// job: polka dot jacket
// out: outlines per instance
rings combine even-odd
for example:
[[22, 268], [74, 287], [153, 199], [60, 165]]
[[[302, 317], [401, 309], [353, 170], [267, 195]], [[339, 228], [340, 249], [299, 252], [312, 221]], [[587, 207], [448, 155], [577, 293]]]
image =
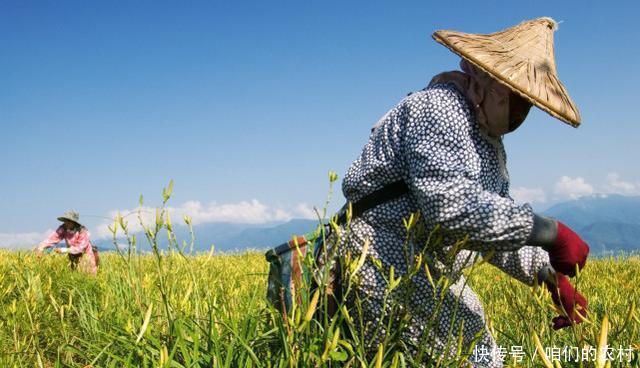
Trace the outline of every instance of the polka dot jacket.
[[[458, 332], [462, 324], [465, 347], [470, 346], [475, 335], [479, 334], [476, 350], [484, 354], [471, 354], [468, 360], [478, 367], [502, 367], [500, 351], [487, 328], [482, 304], [461, 273], [464, 268], [470, 266], [489, 251], [495, 251], [489, 262], [527, 285], [533, 285], [550, 266], [547, 253], [540, 248], [524, 245], [533, 227], [533, 210], [528, 204], [518, 206], [508, 194], [509, 184], [505, 152], [501, 139], [493, 139], [480, 131], [465, 97], [451, 84], [436, 84], [409, 95], [387, 113], [373, 128], [370, 137], [359, 158], [352, 163], [343, 180], [342, 189], [347, 200], [354, 202], [368, 194], [398, 180], [404, 180], [410, 188], [409, 193], [368, 210], [351, 221], [351, 227], [340, 248], [354, 255], [360, 255], [366, 238], [370, 241], [367, 260], [359, 272], [356, 293], [349, 298], [359, 297], [361, 318], [371, 326], [364, 331], [371, 352], [375, 352], [380, 341], [390, 332], [378, 323], [384, 319], [383, 306], [394, 298], [385, 297], [386, 281], [373, 259], [377, 259], [386, 271], [393, 265], [396, 275], [407, 271], [408, 251], [413, 254], [424, 249], [430, 230], [440, 224], [443, 241], [438, 248], [424, 254], [434, 279], [446, 272], [453, 284], [449, 288], [441, 308], [436, 311], [437, 297], [424, 271], [413, 278], [412, 292], [408, 303], [404, 298], [403, 307], [408, 309], [411, 320], [408, 328], [402, 330], [402, 338], [413, 351], [427, 343], [433, 357], [444, 352], [450, 327]], [[419, 210], [421, 214], [419, 223], [426, 231], [408, 240], [402, 219]], [[455, 242], [467, 235], [469, 241], [461, 248], [454, 248]]]

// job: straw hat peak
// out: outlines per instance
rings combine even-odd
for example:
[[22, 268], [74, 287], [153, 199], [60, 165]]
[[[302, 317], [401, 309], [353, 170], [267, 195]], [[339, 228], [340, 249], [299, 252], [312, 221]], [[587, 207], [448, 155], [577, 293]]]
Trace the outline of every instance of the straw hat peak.
[[447, 30], [440, 30], [433, 33], [432, 37], [452, 51], [481, 69], [549, 114], [575, 127], [580, 124], [581, 118], [577, 108], [558, 77], [555, 62], [553, 33], [558, 29], [558, 22], [548, 16], [524, 21], [515, 26], [490, 34], [473, 34]]

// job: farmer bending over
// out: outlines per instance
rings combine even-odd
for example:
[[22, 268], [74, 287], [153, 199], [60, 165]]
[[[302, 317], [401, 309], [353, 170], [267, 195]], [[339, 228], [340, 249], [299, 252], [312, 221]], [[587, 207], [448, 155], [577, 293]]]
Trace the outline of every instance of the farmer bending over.
[[[590, 248], [577, 234], [561, 222], [536, 214], [529, 204], [519, 205], [509, 196], [509, 179], [502, 136], [519, 128], [533, 104], [567, 124], [577, 127], [580, 122], [579, 112], [557, 77], [553, 51], [553, 34], [558, 25], [551, 18], [541, 18], [522, 23], [501, 32], [485, 35], [446, 31], [435, 31], [433, 38], [461, 57], [461, 71], [446, 72], [435, 76], [427, 87], [406, 97], [376, 124], [359, 158], [352, 163], [345, 176], [342, 187], [345, 198], [354, 203], [365, 196], [394, 182], [405, 181], [408, 190], [406, 194], [365, 211], [353, 220], [343, 247], [358, 257], [367, 238], [370, 242], [367, 260], [359, 272], [361, 277], [356, 291], [361, 301], [361, 318], [375, 326], [385, 318], [382, 310], [394, 300], [385, 298], [386, 280], [370, 258], [379, 259], [386, 270], [393, 266], [397, 275], [408, 271], [403, 244], [408, 236], [401, 220], [420, 210], [419, 225], [426, 229], [425, 235], [408, 244], [417, 252], [423, 250], [430, 230], [440, 224], [445, 238], [441, 246], [426, 255], [433, 278], [451, 271], [454, 276], [435, 323], [428, 327], [438, 301], [424, 271], [415, 276], [411, 299], [402, 302], [410, 317], [409, 326], [401, 332], [401, 338], [413, 352], [426, 346], [431, 356], [436, 357], [444, 352], [451, 325], [454, 336], [448, 354], [455, 355], [458, 332], [463, 321], [463, 349], [470, 347], [475, 334], [480, 334], [477, 349], [490, 352], [490, 356], [470, 356], [468, 360], [478, 367], [502, 367], [496, 342], [487, 328], [482, 304], [461, 273], [462, 269], [471, 265], [476, 255], [495, 251], [489, 262], [527, 285], [545, 282], [556, 304], [565, 308], [569, 314], [552, 319], [554, 330], [582, 321], [573, 306], [585, 315], [587, 303], [584, 297], [574, 291], [566, 276], [575, 277], [576, 267], [583, 268]], [[380, 331], [370, 328], [365, 331], [370, 351], [375, 352], [387, 333], [385, 324]], [[454, 243], [468, 235], [468, 241], [451, 260], [447, 256]]]
[[89, 230], [79, 223], [79, 214], [74, 211], [70, 211], [57, 218], [64, 223], [59, 226], [57, 230], [53, 232], [37, 247], [36, 252], [37, 256], [42, 256], [44, 249], [52, 247], [64, 240], [67, 246], [60, 248], [55, 248], [55, 252], [60, 254], [64, 253], [68, 253], [70, 264], [72, 269], [79, 269], [92, 275], [96, 275], [99, 262], [98, 250], [91, 244]]

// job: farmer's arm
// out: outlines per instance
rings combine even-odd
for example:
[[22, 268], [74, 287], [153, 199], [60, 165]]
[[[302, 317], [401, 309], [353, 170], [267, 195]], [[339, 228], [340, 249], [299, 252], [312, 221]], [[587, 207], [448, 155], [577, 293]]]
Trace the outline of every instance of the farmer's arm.
[[514, 201], [483, 189], [480, 176], [483, 158], [480, 154], [472, 135], [474, 122], [468, 119], [453, 93], [449, 92], [444, 94], [434, 94], [423, 97], [425, 101], [408, 105], [406, 127], [404, 131], [403, 142], [405, 162], [407, 170], [407, 183], [415, 197], [428, 225], [434, 226], [438, 223], [452, 235], [461, 239], [468, 235], [469, 239], [465, 246], [469, 249], [483, 251], [493, 250], [502, 251], [513, 251], [522, 248], [533, 227], [533, 211], [529, 205], [518, 206]]
[[[488, 258], [487, 261], [512, 277], [530, 286], [541, 283], [554, 277], [555, 271], [550, 263], [549, 254], [542, 247], [542, 245], [553, 243], [557, 235], [557, 231], [552, 219], [540, 215], [534, 214], [534, 220], [532, 231], [526, 241], [526, 245], [516, 251], [500, 252], [495, 252], [490, 256], [486, 252], [482, 252], [483, 258]], [[508, 193], [508, 188], [506, 188], [506, 194], [509, 198], [513, 198]]]
[[495, 252], [491, 255], [486, 252], [482, 252], [484, 257], [488, 257], [487, 261], [512, 277], [532, 287], [536, 282], [540, 284], [551, 277], [555, 272], [549, 262], [549, 258], [548, 253], [539, 247], [531, 246], [524, 246], [516, 251], [505, 251]]
[[44, 249], [52, 247], [58, 243], [62, 240], [62, 235], [64, 230], [60, 227], [55, 231], [50, 234], [46, 239], [39, 244], [36, 250], [38, 252], [42, 252]]

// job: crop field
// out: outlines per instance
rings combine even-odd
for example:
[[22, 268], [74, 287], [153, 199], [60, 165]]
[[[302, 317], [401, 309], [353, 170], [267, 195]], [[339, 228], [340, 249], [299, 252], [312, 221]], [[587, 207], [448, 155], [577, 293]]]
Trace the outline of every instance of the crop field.
[[[424, 353], [433, 357], [428, 366], [449, 367], [469, 367], [467, 357], [484, 353], [462, 343], [461, 331], [451, 331], [447, 354], [429, 355], [427, 343], [419, 345], [417, 354], [407, 354], [407, 343], [391, 331], [406, 328], [407, 315], [400, 302], [391, 304], [385, 315], [397, 322], [381, 342], [372, 348], [362, 333], [363, 323], [357, 314], [358, 298], [353, 305], [339, 304], [334, 313], [328, 313], [327, 268], [318, 268], [310, 252], [299, 260], [302, 269], [313, 270], [317, 288], [306, 282], [298, 285], [293, 308], [285, 314], [266, 300], [269, 265], [262, 253], [226, 254], [190, 254], [195, 240], [189, 217], [183, 218], [191, 233], [190, 242], [176, 240], [170, 216], [165, 207], [171, 193], [171, 184], [163, 192], [163, 207], [156, 209], [155, 224], [147, 225], [139, 219], [152, 252], [142, 254], [136, 250], [140, 240], [129, 234], [129, 224], [119, 215], [111, 228], [114, 238], [124, 239], [127, 245], [116, 252], [102, 253], [98, 275], [94, 277], [70, 269], [66, 257], [52, 254], [39, 258], [31, 252], [0, 251], [0, 367], [417, 367]], [[546, 287], [529, 287], [483, 261], [465, 270], [469, 286], [477, 292], [484, 307], [488, 327], [497, 342], [506, 367], [640, 367], [640, 331], [640, 255], [591, 259], [572, 283], [589, 301], [587, 319], [582, 323], [556, 331], [551, 328], [551, 319], [563, 311], [555, 309]], [[394, 274], [392, 268], [386, 276], [389, 295], [393, 289], [410, 290], [413, 275], [429, 270], [420, 254], [404, 274]], [[343, 293], [347, 296], [357, 282], [358, 271], [365, 259], [362, 255], [347, 255], [343, 259]], [[435, 280], [428, 274], [435, 290], [446, 291], [449, 281], [445, 275]], [[405, 223], [409, 234], [418, 220], [413, 215]], [[160, 237], [169, 241], [164, 251], [158, 246]], [[433, 298], [441, 298], [444, 294], [434, 293]]]
[[[100, 273], [94, 278], [69, 270], [65, 256], [49, 256], [38, 260], [33, 254], [2, 252], [0, 256], [0, 367], [139, 367], [168, 367], [373, 366], [378, 367], [410, 365], [410, 360], [390, 345], [381, 347], [375, 356], [369, 357], [335, 325], [323, 325], [308, 318], [308, 306], [293, 313], [286, 324], [265, 301], [267, 265], [262, 254], [182, 256], [178, 253], [134, 256], [129, 260], [114, 253], [103, 255]], [[553, 361], [552, 347], [586, 348], [596, 352], [609, 347], [611, 361], [601, 363], [613, 366], [637, 366], [640, 335], [640, 314], [636, 307], [640, 294], [640, 259], [635, 257], [592, 260], [581, 275], [579, 288], [589, 300], [589, 320], [572, 328], [555, 331], [549, 328], [549, 321], [556, 315], [549, 296], [514, 280], [487, 264], [480, 266], [470, 277], [471, 286], [481, 297], [492, 331], [500, 346], [505, 348], [511, 361], [507, 366], [546, 366], [540, 351], [547, 351], [550, 366], [581, 366], [577, 362]], [[612, 356], [619, 347], [634, 349], [629, 358]], [[582, 361], [583, 367], [596, 366], [595, 358]], [[510, 353], [520, 349], [525, 353], [521, 359]]]

